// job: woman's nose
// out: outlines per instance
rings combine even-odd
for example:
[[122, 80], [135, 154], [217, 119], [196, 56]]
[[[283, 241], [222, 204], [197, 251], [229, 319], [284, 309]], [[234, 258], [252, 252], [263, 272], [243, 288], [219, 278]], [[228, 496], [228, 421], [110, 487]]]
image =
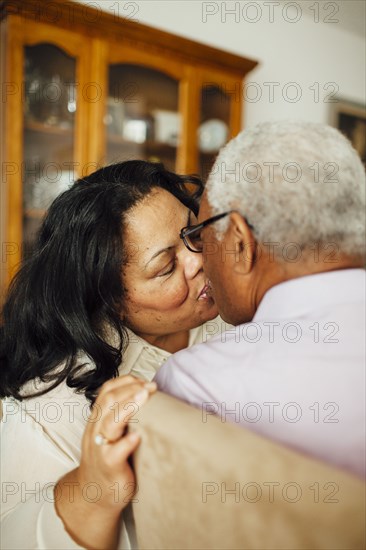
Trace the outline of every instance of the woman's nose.
[[184, 253], [185, 254], [184, 261], [184, 268], [187, 279], [191, 279], [195, 277], [203, 268], [202, 257], [202, 253], [196, 253], [189, 251], [187, 248]]

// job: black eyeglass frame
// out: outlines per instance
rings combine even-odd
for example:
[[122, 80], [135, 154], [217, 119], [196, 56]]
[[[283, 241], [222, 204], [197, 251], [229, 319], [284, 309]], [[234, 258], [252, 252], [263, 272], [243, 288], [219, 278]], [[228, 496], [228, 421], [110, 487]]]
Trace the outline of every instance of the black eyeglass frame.
[[[216, 215], [196, 225], [183, 227], [180, 232], [180, 237], [183, 241], [188, 250], [195, 253], [202, 253], [202, 251], [196, 250], [190, 247], [187, 237], [191, 234], [197, 231], [201, 230], [207, 226], [219, 220], [235, 211], [236, 210], [231, 210], [226, 212]], [[255, 228], [244, 218], [248, 226], [253, 230]]]

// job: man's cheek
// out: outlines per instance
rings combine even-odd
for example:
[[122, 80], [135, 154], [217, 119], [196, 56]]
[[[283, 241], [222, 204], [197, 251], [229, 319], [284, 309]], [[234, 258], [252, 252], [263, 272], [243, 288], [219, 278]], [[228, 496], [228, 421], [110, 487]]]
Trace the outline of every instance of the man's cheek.
[[219, 248], [218, 243], [213, 240], [208, 239], [204, 241], [203, 246], [203, 259], [207, 261], [214, 256], [219, 254]]
[[203, 264], [203, 269], [208, 278], [211, 279], [211, 259], [207, 254], [203, 254], [202, 262]]

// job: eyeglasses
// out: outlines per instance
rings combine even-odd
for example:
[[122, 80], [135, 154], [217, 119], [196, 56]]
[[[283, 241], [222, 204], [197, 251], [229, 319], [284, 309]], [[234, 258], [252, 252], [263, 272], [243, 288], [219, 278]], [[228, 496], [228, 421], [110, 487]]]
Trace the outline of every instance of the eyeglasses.
[[[219, 220], [235, 211], [233, 210], [220, 214], [212, 217], [206, 220], [199, 224], [191, 226], [187, 226], [181, 229], [180, 233], [180, 237], [183, 241], [185, 245], [191, 252], [198, 253], [202, 253], [203, 247], [203, 242], [201, 236], [202, 230], [207, 226]], [[244, 218], [248, 226], [252, 229], [254, 229], [252, 225], [248, 223], [246, 219]]]

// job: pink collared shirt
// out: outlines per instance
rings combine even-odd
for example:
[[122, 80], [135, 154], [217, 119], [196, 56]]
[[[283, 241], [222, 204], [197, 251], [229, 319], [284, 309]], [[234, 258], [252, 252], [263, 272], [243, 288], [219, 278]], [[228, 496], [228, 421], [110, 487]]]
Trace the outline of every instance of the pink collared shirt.
[[264, 296], [252, 321], [225, 331], [204, 343], [179, 352], [166, 361], [155, 378], [160, 389], [201, 408], [203, 422], [209, 414], [218, 414], [223, 421], [234, 422], [304, 453], [364, 477], [365, 473], [365, 311], [366, 275], [364, 269], [346, 269], [296, 278], [272, 287]]

